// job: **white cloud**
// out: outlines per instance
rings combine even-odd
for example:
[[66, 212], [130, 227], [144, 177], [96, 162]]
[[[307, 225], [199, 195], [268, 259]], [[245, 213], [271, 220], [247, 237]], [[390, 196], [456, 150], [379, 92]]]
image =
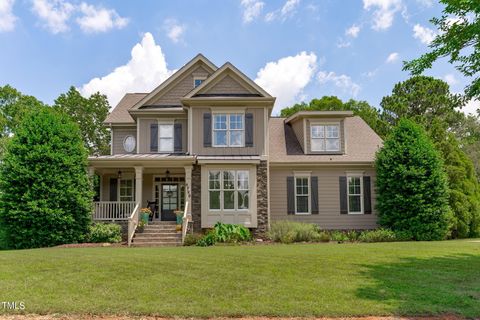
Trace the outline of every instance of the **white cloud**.
[[266, 14], [265, 19], [268, 23], [278, 18], [285, 20], [285, 19], [294, 15], [298, 6], [300, 2], [300, 0], [287, 0], [283, 6], [281, 8]]
[[385, 30], [391, 27], [393, 23], [394, 17], [396, 13], [404, 8], [402, 0], [363, 0], [364, 9], [367, 10], [373, 9], [373, 23], [372, 28], [375, 30]]
[[32, 10], [40, 19], [45, 27], [51, 32], [55, 34], [60, 33], [66, 32], [70, 29], [67, 23], [75, 9], [75, 8], [71, 3], [61, 0], [33, 0], [33, 5]]
[[478, 115], [477, 110], [480, 109], [480, 100], [472, 99], [461, 109], [462, 112], [466, 114]]
[[169, 38], [175, 43], [177, 43], [183, 40], [183, 37], [186, 30], [186, 25], [182, 24], [181, 24], [175, 19], [167, 19], [164, 24], [164, 28], [167, 33], [168, 38]]
[[276, 103], [273, 111], [276, 115], [281, 108], [289, 106], [295, 103], [303, 94], [303, 90], [310, 82], [317, 67], [317, 56], [313, 53], [302, 52], [296, 55], [284, 57], [276, 61], [268, 62], [257, 74], [255, 82], [276, 98]]
[[116, 11], [112, 9], [108, 9], [101, 7], [96, 7], [92, 5], [82, 2], [78, 9], [84, 15], [76, 19], [76, 20], [82, 30], [87, 33], [93, 33], [106, 32], [110, 30], [115, 28], [120, 29], [126, 26], [129, 22], [128, 18], [120, 17]]
[[108, 75], [90, 80], [80, 88], [80, 92], [86, 96], [90, 95], [96, 92], [100, 92], [107, 95], [109, 101], [112, 106], [116, 105], [126, 92], [149, 92], [171, 75], [174, 71], [168, 69], [165, 57], [160, 46], [156, 44], [154, 39], [151, 33], [146, 33], [142, 38], [141, 43], [137, 43], [131, 50], [131, 59], [124, 65], [117, 67]]
[[418, 2], [420, 6], [425, 7], [432, 7], [433, 5], [433, 0], [417, 0], [417, 2]]
[[399, 54], [396, 52], [394, 52], [390, 54], [389, 55], [386, 60], [386, 63], [392, 63], [396, 62], [399, 58]]
[[262, 11], [265, 4], [264, 2], [257, 0], [243, 0], [241, 1], [241, 5], [243, 8], [243, 22], [245, 23], [249, 23], [251, 22], [258, 17], [259, 17]]
[[413, 28], [413, 33], [414, 31], [413, 37], [421, 41], [422, 43], [427, 45], [431, 43], [434, 39], [436, 35], [436, 32], [430, 28], [424, 27], [419, 24], [415, 24]]
[[455, 75], [450, 73], [448, 74], [447, 74], [443, 77], [444, 81], [448, 83], [450, 87], [451, 86], [452, 86], [458, 83], [458, 81], [455, 76]]
[[350, 76], [344, 74], [338, 75], [334, 72], [320, 71], [317, 76], [318, 80], [321, 84], [331, 83], [342, 90], [343, 92], [348, 94], [355, 98], [360, 90], [360, 86], [353, 81]]
[[351, 46], [351, 42], [343, 39], [339, 39], [336, 44], [338, 48], [346, 48]]
[[357, 37], [360, 31], [360, 27], [356, 25], [353, 25], [345, 31], [345, 35], [350, 37], [355, 38]]
[[6, 32], [14, 30], [17, 18], [13, 13], [13, 6], [15, 1], [13, 0], [0, 0], [0, 32]]

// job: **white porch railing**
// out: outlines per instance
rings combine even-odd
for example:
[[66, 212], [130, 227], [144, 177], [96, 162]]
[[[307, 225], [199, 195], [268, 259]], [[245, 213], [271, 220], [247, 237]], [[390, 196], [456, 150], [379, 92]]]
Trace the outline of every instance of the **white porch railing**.
[[137, 204], [134, 208], [133, 212], [131, 214], [128, 219], [128, 239], [127, 237], [129, 247], [131, 246], [132, 240], [138, 225], [140, 208], [140, 204]]
[[182, 225], [182, 244], [183, 244], [185, 239], [188, 227], [189, 222], [192, 221], [192, 217], [191, 214], [188, 214], [189, 201], [186, 201], [184, 211]]
[[101, 201], [99, 202], [94, 202], [93, 220], [102, 220], [111, 221], [124, 220], [128, 220], [133, 211], [135, 207], [135, 201]]

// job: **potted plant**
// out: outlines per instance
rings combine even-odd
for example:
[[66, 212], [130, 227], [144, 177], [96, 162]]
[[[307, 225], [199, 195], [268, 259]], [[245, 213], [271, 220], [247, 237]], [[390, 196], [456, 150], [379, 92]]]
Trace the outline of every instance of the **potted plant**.
[[150, 215], [152, 215], [152, 211], [148, 208], [142, 208], [140, 211], [140, 220], [144, 222], [144, 225], [147, 225], [149, 220]]
[[182, 229], [183, 216], [184, 212], [181, 210], [178, 209], [174, 210], [174, 214], [176, 215], [176, 230], [179, 231]]

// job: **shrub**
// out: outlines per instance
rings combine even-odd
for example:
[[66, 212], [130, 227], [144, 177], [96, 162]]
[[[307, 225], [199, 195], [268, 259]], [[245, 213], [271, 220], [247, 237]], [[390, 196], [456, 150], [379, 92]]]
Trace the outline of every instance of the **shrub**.
[[288, 243], [297, 242], [309, 242], [318, 241], [319, 237], [319, 232], [318, 227], [314, 224], [302, 223], [298, 222], [286, 221], [280, 221], [272, 223], [270, 230], [267, 235], [272, 240], [276, 242]]
[[26, 114], [7, 145], [0, 170], [0, 224], [5, 231], [7, 246], [11, 248], [27, 248], [51, 246], [60, 244], [81, 242], [85, 240], [91, 222], [92, 202], [92, 186], [87, 175], [87, 153], [78, 126], [66, 116], [57, 113], [50, 108], [45, 107]]
[[218, 242], [227, 243], [234, 243], [248, 241], [252, 240], [252, 235], [248, 229], [242, 226], [234, 224], [225, 224], [217, 221], [213, 229], [209, 230], [206, 235], [201, 238], [197, 241], [197, 246], [209, 246], [213, 245]]
[[204, 235], [200, 234], [195, 233], [193, 234], [187, 234], [185, 237], [183, 245], [186, 246], [192, 246], [196, 245], [203, 236]]
[[320, 231], [316, 237], [316, 241], [321, 242], [329, 242], [330, 240], [330, 235], [329, 233], [324, 231]]
[[330, 237], [332, 241], [342, 242], [346, 242], [350, 240], [349, 239], [347, 235], [344, 232], [335, 230], [330, 233]]
[[97, 223], [90, 226], [89, 231], [88, 237], [88, 241], [92, 243], [118, 243], [122, 241], [121, 234], [121, 226], [117, 224]]
[[4, 229], [0, 226], [0, 250], [7, 249], [6, 236]]
[[374, 230], [362, 231], [359, 237], [359, 241], [364, 242], [370, 243], [375, 242], [389, 242], [396, 241], [396, 235], [393, 231], [386, 229], [378, 229]]
[[446, 176], [441, 159], [431, 140], [427, 136], [423, 128], [409, 120], [402, 119], [385, 141], [383, 147], [377, 154], [376, 164], [377, 174], [377, 205], [380, 225], [395, 231], [403, 231], [410, 232], [415, 240], [438, 240], [443, 239], [448, 235], [451, 213], [448, 204], [448, 189]]

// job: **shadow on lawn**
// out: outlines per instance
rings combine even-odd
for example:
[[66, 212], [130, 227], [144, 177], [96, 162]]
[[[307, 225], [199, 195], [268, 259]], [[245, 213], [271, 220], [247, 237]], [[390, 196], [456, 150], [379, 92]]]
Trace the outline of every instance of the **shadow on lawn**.
[[445, 314], [456, 314], [471, 318], [480, 318], [480, 255], [465, 255], [457, 255], [422, 259], [414, 258], [405, 258], [396, 263], [373, 265], [363, 264], [361, 273], [368, 285], [358, 289], [356, 294], [360, 299], [374, 300], [387, 305], [392, 312], [399, 315], [422, 315]]

